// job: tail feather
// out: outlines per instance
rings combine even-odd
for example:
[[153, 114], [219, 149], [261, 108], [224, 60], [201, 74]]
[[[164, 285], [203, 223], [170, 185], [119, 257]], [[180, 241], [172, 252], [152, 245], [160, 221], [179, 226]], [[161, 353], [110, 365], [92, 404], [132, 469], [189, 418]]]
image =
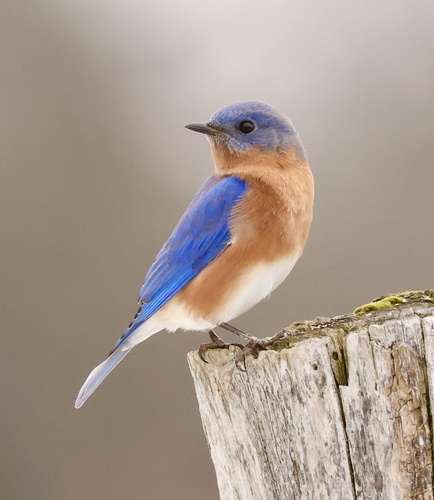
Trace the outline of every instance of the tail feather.
[[109, 374], [122, 360], [127, 354], [131, 351], [132, 347], [125, 349], [119, 348], [109, 355], [109, 357], [92, 371], [81, 388], [75, 403], [75, 408], [79, 409], [99, 386]]

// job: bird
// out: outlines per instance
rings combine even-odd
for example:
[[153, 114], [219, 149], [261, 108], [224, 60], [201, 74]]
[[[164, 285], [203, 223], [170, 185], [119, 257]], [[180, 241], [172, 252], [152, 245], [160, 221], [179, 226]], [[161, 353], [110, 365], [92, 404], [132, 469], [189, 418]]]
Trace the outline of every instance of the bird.
[[75, 403], [79, 409], [113, 369], [135, 346], [161, 330], [208, 331], [212, 342], [201, 346], [202, 360], [207, 349], [226, 345], [213, 330], [220, 326], [242, 337], [253, 345], [261, 341], [228, 323], [267, 297], [286, 278], [301, 255], [307, 240], [313, 216], [314, 183], [305, 148], [290, 120], [270, 105], [259, 101], [243, 101], [230, 104], [216, 111], [208, 122], [185, 125], [187, 129], [206, 135], [209, 142], [215, 170], [198, 191], [147, 273], [139, 295], [139, 310], [106, 359], [92, 371], [81, 388]]

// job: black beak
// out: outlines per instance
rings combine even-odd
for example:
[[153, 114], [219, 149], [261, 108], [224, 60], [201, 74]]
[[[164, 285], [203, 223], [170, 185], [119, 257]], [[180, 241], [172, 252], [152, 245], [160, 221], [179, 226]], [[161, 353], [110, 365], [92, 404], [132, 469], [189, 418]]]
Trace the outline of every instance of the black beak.
[[222, 131], [215, 128], [209, 124], [207, 123], [193, 123], [186, 125], [187, 130], [188, 129], [197, 132], [212, 136], [214, 136], [222, 133]]

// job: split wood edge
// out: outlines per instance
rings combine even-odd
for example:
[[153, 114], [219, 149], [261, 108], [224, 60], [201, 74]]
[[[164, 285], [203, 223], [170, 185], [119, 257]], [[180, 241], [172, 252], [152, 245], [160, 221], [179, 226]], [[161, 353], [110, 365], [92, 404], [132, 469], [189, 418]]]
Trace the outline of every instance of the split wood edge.
[[434, 291], [410, 292], [382, 298], [357, 310], [361, 313], [293, 325], [277, 334], [269, 350], [260, 352], [258, 358], [246, 357], [246, 373], [236, 369], [234, 360], [238, 347], [207, 352], [208, 365], [200, 359], [197, 352], [188, 353], [188, 361], [194, 382], [204, 429], [214, 463], [221, 500], [261, 500], [318, 498], [345, 499], [357, 498], [376, 499], [433, 498], [433, 420], [431, 412], [434, 402]]

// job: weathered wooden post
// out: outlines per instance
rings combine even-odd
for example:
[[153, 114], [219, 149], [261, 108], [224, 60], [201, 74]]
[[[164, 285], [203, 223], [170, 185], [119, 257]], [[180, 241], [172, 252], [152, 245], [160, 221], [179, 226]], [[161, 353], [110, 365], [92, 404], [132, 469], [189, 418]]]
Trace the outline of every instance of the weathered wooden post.
[[293, 325], [277, 335], [271, 346], [256, 359], [246, 357], [246, 373], [237, 369], [233, 361], [238, 347], [207, 352], [209, 363], [205, 364], [195, 352], [189, 354], [189, 364], [194, 381], [204, 428], [215, 467], [221, 500], [330, 499], [433, 499], [433, 473], [432, 460], [433, 438], [431, 409], [434, 403], [434, 291], [404, 293], [382, 298], [358, 309], [355, 314]]

